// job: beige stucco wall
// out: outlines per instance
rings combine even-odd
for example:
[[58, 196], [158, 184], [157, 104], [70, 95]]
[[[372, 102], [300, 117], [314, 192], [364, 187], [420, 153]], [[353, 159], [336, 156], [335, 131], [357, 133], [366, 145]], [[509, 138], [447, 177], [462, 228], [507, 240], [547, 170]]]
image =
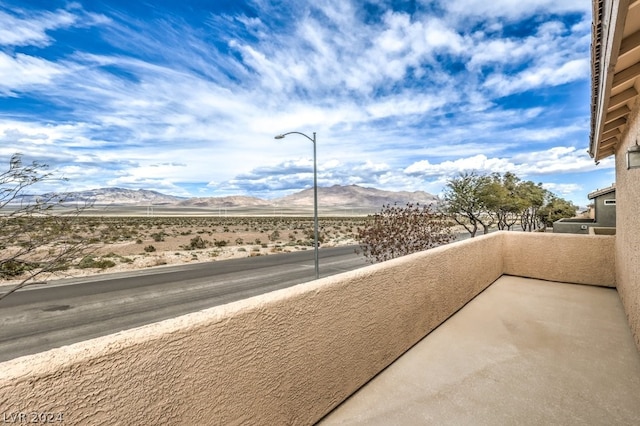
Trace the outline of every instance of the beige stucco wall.
[[615, 287], [615, 236], [607, 236], [603, 235], [593, 236], [568, 234], [537, 233], [509, 233], [505, 234], [504, 251], [504, 273], [510, 275], [554, 281]]
[[635, 143], [640, 133], [640, 104], [636, 103], [630, 115], [630, 120], [627, 131], [616, 151], [616, 212], [617, 218], [616, 245], [615, 249], [617, 261], [616, 274], [617, 287], [639, 351], [640, 349], [640, 169], [626, 170], [626, 153], [628, 148]]
[[35, 412], [64, 413], [65, 425], [108, 424], [309, 424], [319, 419], [503, 274], [502, 245], [505, 236], [501, 233], [473, 239], [245, 300], [0, 364], [0, 405], [2, 413]]
[[613, 275], [613, 265], [608, 260], [616, 237], [498, 232], [256, 297], [0, 364], [0, 414], [41, 412], [64, 413], [64, 425], [113, 424], [309, 424], [317, 421], [504, 273], [545, 279], [608, 285]]

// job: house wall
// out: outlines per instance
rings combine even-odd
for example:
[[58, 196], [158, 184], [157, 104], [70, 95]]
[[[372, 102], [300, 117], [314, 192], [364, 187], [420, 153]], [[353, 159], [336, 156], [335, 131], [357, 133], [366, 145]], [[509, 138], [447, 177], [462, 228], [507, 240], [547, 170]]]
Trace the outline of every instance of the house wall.
[[113, 424], [313, 424], [492, 283], [504, 273], [548, 279], [610, 285], [614, 264], [598, 260], [598, 255], [610, 252], [615, 237], [498, 232], [289, 288], [183, 316], [10, 361], [0, 363], [0, 416], [18, 413], [64, 413], [64, 425]]
[[[615, 191], [611, 191], [603, 195], [598, 196], [593, 199], [593, 203], [594, 207], [591, 212], [595, 211], [595, 219], [577, 218], [565, 218], [557, 220], [553, 224], [553, 233], [591, 234], [594, 227], [601, 228], [615, 228], [616, 224], [616, 206], [611, 204], [605, 204], [610, 200], [615, 200]], [[615, 233], [613, 229], [608, 232]]]
[[625, 309], [638, 349], [640, 350], [640, 169], [627, 170], [626, 161], [626, 153], [628, 148], [635, 143], [640, 133], [640, 105], [637, 101], [630, 115], [627, 131], [616, 150], [616, 211], [617, 217], [616, 256], [617, 260], [616, 273], [617, 287]]
[[563, 218], [558, 220], [553, 223], [553, 232], [556, 233], [585, 234], [583, 235], [589, 234], [589, 229], [594, 226], [598, 226], [595, 221], [596, 220], [588, 219]]
[[616, 200], [615, 192], [610, 192], [610, 193], [596, 197], [595, 197], [594, 201], [595, 207], [595, 215], [597, 222], [597, 226], [604, 227], [616, 227], [616, 205], [609, 205], [605, 204], [605, 201], [610, 200]]

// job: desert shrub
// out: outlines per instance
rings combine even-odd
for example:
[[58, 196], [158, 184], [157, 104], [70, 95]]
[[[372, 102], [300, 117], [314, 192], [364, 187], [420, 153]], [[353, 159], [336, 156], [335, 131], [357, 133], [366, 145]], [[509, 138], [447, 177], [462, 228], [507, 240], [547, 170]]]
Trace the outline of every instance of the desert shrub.
[[38, 266], [29, 262], [14, 259], [4, 262], [0, 263], [0, 278], [9, 278], [21, 275], [23, 273], [34, 269]]
[[450, 242], [455, 238], [443, 214], [432, 212], [429, 206], [423, 206], [409, 204], [405, 206], [385, 205], [380, 212], [372, 216], [364, 228], [359, 228], [357, 238], [364, 256], [371, 262], [381, 262], [415, 252], [429, 249]]
[[66, 271], [70, 269], [70, 265], [67, 263], [61, 263], [57, 265], [54, 265], [50, 270], [51, 272], [55, 272]]
[[116, 259], [121, 263], [133, 263], [133, 260], [129, 258], [125, 257], [122, 256], [113, 252], [109, 252], [109, 253], [101, 257], [105, 258], [109, 258]]
[[88, 255], [81, 259], [77, 266], [80, 269], [95, 268], [104, 269], [112, 267], [116, 265], [112, 260], [106, 259], [95, 259], [92, 255]]
[[164, 236], [165, 238], [166, 233], [162, 232], [157, 232], [159, 233], [152, 233], [151, 236], [155, 242], [160, 242], [164, 241]]
[[280, 233], [278, 230], [274, 230], [268, 237], [270, 241], [277, 241], [280, 237]]
[[145, 252], [155, 252], [156, 250], [156, 248], [152, 245], [147, 245], [149, 246], [145, 246], [144, 249]]
[[223, 240], [219, 240], [221, 241], [215, 241], [214, 244], [217, 247], [224, 247], [228, 244], [227, 241]]
[[183, 246], [185, 249], [190, 250], [203, 249], [207, 247], [208, 242], [200, 237], [201, 236], [197, 236], [193, 238], [190, 241], [189, 245]]

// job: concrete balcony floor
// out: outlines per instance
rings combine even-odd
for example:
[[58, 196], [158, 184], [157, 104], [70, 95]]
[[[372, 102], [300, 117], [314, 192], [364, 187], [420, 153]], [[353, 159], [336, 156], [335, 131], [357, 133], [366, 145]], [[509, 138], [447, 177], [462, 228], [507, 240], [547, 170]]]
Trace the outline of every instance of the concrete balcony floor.
[[321, 421], [320, 425], [402, 425], [427, 424], [446, 425], [543, 424], [640, 425], [640, 356], [634, 344], [617, 291], [609, 288], [557, 283], [509, 276], [503, 276], [338, 407]]

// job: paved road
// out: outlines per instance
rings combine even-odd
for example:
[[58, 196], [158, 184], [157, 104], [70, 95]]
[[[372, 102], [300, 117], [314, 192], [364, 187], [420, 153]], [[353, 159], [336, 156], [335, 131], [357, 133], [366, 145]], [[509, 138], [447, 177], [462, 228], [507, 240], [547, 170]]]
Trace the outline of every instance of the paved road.
[[[38, 352], [211, 307], [294, 285], [314, 279], [313, 250], [294, 253], [157, 268], [141, 271], [62, 280], [17, 292], [0, 302], [0, 361]], [[358, 268], [367, 264], [363, 257], [354, 253], [355, 246], [320, 249], [320, 276], [323, 277]]]

